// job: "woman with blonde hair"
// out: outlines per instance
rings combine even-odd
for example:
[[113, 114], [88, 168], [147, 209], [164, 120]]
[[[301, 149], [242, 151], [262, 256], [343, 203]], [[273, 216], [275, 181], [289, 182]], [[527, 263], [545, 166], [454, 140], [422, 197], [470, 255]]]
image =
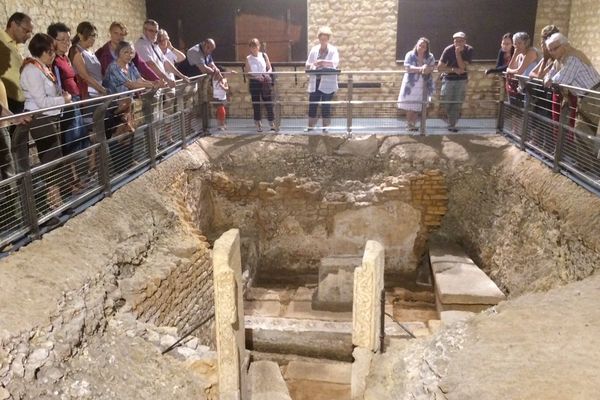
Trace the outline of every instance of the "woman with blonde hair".
[[[331, 104], [329, 104], [338, 88], [338, 79], [336, 73], [321, 74], [315, 73], [310, 74], [308, 89], [309, 95], [309, 108], [308, 112], [309, 116], [307, 131], [312, 131], [318, 121], [317, 112], [318, 105], [321, 104], [321, 111], [323, 126], [323, 132], [326, 133], [331, 122]], [[337, 70], [339, 63], [339, 53], [337, 48], [329, 43], [332, 35], [332, 31], [329, 27], [325, 26], [320, 28], [317, 35], [319, 43], [310, 50], [305, 66], [309, 72], [315, 71], [334, 72]]]

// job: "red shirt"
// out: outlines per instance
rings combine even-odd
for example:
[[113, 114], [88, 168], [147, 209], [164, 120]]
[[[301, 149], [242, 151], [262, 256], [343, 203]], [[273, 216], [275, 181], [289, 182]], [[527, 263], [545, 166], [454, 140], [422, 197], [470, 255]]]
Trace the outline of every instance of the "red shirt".
[[66, 55], [61, 55], [63, 56], [56, 55], [53, 64], [53, 71], [56, 75], [56, 69], [58, 69], [58, 75], [60, 75], [60, 83], [62, 90], [66, 91], [73, 96], [80, 96], [80, 91], [75, 79], [76, 74], [72, 66], [70, 61]]

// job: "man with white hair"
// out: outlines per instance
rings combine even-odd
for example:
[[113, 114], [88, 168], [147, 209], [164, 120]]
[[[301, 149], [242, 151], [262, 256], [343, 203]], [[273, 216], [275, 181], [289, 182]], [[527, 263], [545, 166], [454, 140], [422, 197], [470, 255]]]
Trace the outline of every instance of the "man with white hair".
[[463, 102], [465, 98], [467, 81], [468, 80], [467, 67], [472, 61], [474, 48], [466, 43], [466, 34], [463, 32], [456, 32], [453, 36], [453, 44], [444, 49], [438, 63], [438, 71], [442, 73], [441, 99], [448, 118], [448, 130], [452, 132], [458, 132], [456, 125], [458, 121]]
[[[546, 47], [555, 60], [552, 68], [546, 76], [545, 85], [550, 86], [560, 84], [596, 91], [600, 90], [600, 75], [586, 55], [570, 45], [566, 36], [561, 33], [555, 33], [546, 40]], [[575, 95], [579, 97], [577, 112], [578, 116], [574, 128], [586, 135], [597, 136], [600, 118], [600, 95], [585, 90], [569, 89]], [[586, 157], [582, 160], [587, 170], [594, 161], [599, 154], [600, 141], [584, 140], [576, 136], [581, 151], [580, 156]], [[600, 168], [596, 172], [600, 173]]]

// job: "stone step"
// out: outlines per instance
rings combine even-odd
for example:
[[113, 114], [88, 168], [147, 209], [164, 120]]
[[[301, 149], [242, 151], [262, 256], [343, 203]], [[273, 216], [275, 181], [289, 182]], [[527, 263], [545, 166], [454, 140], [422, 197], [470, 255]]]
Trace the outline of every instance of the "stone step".
[[284, 376], [286, 380], [305, 380], [329, 383], [350, 385], [351, 377], [352, 364], [345, 362], [318, 362], [296, 361], [291, 361], [285, 369]]
[[439, 312], [451, 310], [478, 312], [505, 300], [505, 296], [493, 281], [469, 258], [461, 247], [456, 244], [442, 240], [435, 240], [430, 243], [429, 253], [431, 266], [435, 284], [436, 304]]
[[[345, 321], [329, 321], [273, 317], [245, 316], [246, 336], [246, 348], [256, 351], [270, 353], [286, 353], [309, 357], [321, 358], [344, 361], [352, 361], [352, 323]], [[407, 339], [411, 337], [397, 324], [386, 316], [386, 337]], [[416, 337], [429, 335], [430, 331], [424, 322], [409, 322], [402, 325], [409, 329]]]
[[289, 391], [278, 364], [271, 361], [257, 361], [251, 363], [248, 374], [248, 379], [249, 385], [248, 390], [250, 400], [293, 400], [290, 396]]

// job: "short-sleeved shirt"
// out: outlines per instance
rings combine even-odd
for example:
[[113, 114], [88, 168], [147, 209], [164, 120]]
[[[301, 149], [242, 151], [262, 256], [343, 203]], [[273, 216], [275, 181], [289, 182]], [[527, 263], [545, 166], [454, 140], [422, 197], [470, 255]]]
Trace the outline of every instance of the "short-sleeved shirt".
[[53, 65], [53, 71], [60, 83], [60, 87], [64, 90], [73, 96], [80, 96], [80, 92], [79, 88], [75, 79], [76, 74], [74, 69], [70, 61], [66, 55], [61, 56], [57, 55], [54, 60]]
[[205, 55], [202, 48], [202, 44], [197, 44], [189, 49], [188, 49], [187, 53], [187, 57], [189, 64], [195, 66], [202, 65], [209, 66], [213, 63], [213, 59], [211, 54]]
[[[459, 66], [456, 57], [455, 49], [454, 45], [450, 45], [445, 48], [440, 58], [440, 62], [445, 64], [451, 68], [459, 68]], [[466, 45], [462, 52], [462, 57], [463, 61], [470, 63], [472, 62], [474, 49], [470, 45]], [[466, 80], [468, 76], [466, 72], [462, 74], [452, 73], [451, 72], [443, 74], [443, 78], [447, 80]]]
[[123, 71], [119, 65], [115, 61], [108, 66], [103, 82], [103, 86], [105, 86], [110, 94], [114, 94], [128, 91], [129, 90], [125, 85], [125, 83], [138, 80], [142, 77], [133, 63], [129, 63], [127, 72]]
[[5, 86], [7, 97], [12, 100], [20, 102], [24, 102], [25, 100], [24, 94], [20, 86], [20, 69], [23, 62], [23, 59], [18, 49], [15, 41], [8, 35], [4, 29], [0, 29], [0, 58], [3, 64], [8, 61], [9, 64], [7, 69], [0, 76]]
[[157, 45], [149, 40], [145, 37], [140, 37], [135, 44], [135, 49], [141, 61], [142, 61], [147, 63], [151, 61], [156, 65], [163, 74], [167, 75], [164, 65], [165, 56]]

